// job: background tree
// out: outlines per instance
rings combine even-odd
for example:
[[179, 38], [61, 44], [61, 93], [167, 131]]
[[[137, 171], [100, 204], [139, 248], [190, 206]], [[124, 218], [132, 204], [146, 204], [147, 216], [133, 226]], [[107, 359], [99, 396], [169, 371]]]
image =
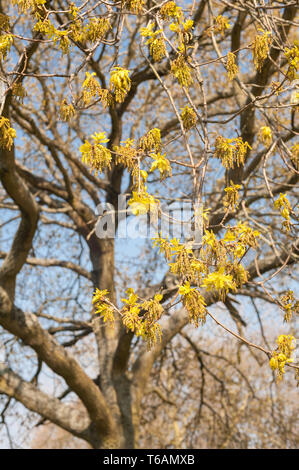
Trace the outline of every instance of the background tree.
[[[292, 377], [288, 374], [283, 382], [277, 387], [274, 380], [263, 372], [264, 358], [242, 352], [242, 360], [238, 362], [238, 344], [219, 334], [215, 343], [215, 330], [212, 338], [204, 338], [204, 348], [194, 342], [192, 338], [184, 333], [171, 344], [155, 364], [148, 389], [142, 405], [143, 409], [141, 421], [139, 447], [147, 448], [223, 448], [298, 448], [297, 406], [296, 401], [297, 390], [293, 383]], [[52, 424], [40, 422], [28, 444], [33, 448], [86, 448], [87, 444]], [[266, 321], [267, 332], [270, 337], [275, 336], [270, 324]], [[257, 331], [256, 340], [260, 337]]]
[[[295, 316], [299, 309], [293, 290], [296, 282], [294, 267], [298, 259], [296, 192], [299, 172], [296, 115], [298, 96], [296, 77], [299, 52], [296, 40], [296, 2], [244, 2], [240, 1], [160, 2], [137, 0], [75, 2], [36, 0], [0, 1], [1, 108], [0, 129], [1, 226], [0, 319], [4, 359], [0, 366], [0, 391], [3, 400], [2, 421], [6, 426], [11, 405], [17, 401], [41, 417], [39, 423], [49, 421], [95, 448], [147, 446], [267, 446], [258, 427], [254, 438], [248, 439], [247, 418], [255, 392], [246, 374], [246, 364], [253, 360], [265, 366], [260, 372], [281, 381], [286, 371], [299, 371], [293, 360]], [[136, 218], [145, 213], [165, 218], [165, 204], [173, 202], [192, 204], [192, 224], [204, 230], [201, 245], [158, 232], [154, 241], [117, 240], [97, 236], [99, 203]], [[284, 416], [291, 430], [268, 446], [294, 445], [293, 428], [286, 409]], [[216, 348], [214, 342], [220, 332], [236, 340], [236, 347]], [[163, 419], [174, 431], [148, 438], [146, 429], [158, 429]], [[219, 364], [221, 360], [239, 376], [236, 384]], [[271, 314], [272, 330], [264, 327], [264, 312]], [[216, 426], [226, 430], [222, 437], [212, 438]], [[127, 206], [119, 207], [119, 194], [127, 194]], [[259, 399], [267, 400], [266, 379]], [[201, 432], [208, 427], [210, 440], [203, 441]], [[212, 379], [222, 385], [207, 397], [213, 389]], [[179, 406], [187, 392], [186, 408]], [[222, 395], [220, 410], [214, 403]], [[169, 382], [165, 392], [165, 376]]]

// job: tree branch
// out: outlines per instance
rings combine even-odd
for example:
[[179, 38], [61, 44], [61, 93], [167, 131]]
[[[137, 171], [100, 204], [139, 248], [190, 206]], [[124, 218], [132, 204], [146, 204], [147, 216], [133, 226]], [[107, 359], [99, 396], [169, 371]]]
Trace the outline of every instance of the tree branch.
[[88, 428], [90, 424], [90, 419], [87, 414], [80, 408], [65, 404], [58, 399], [52, 397], [41, 391], [31, 383], [25, 381], [11, 370], [4, 364], [0, 363], [0, 393], [4, 394], [15, 399], [23, 404], [25, 407], [47, 419], [69, 432], [83, 439], [88, 439]]

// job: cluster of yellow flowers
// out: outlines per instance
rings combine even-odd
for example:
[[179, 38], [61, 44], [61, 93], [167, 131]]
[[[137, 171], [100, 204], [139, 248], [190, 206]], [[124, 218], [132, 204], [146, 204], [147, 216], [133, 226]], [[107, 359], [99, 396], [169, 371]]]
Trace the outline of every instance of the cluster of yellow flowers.
[[175, 255], [175, 262], [169, 263], [170, 271], [180, 277], [184, 277], [190, 281], [195, 280], [195, 274], [192, 268], [192, 261], [194, 257], [193, 254], [192, 249], [183, 244], [181, 244], [179, 240], [174, 238], [175, 239], [170, 240], [170, 244], [169, 249], [170, 247], [171, 257]]
[[190, 46], [187, 45], [191, 42], [193, 37], [192, 32], [194, 22], [190, 19], [185, 19], [183, 13], [182, 8], [177, 6], [175, 2], [170, 1], [166, 3], [162, 6], [160, 10], [160, 14], [163, 20], [167, 22], [173, 21], [169, 26], [170, 30], [176, 33], [175, 39], [180, 53], [186, 54], [187, 50]]
[[238, 207], [238, 203], [239, 195], [238, 190], [240, 190], [241, 186], [236, 184], [236, 186], [231, 180], [231, 184], [230, 186], [225, 188], [226, 196], [223, 202], [225, 207], [226, 207], [233, 210]]
[[225, 34], [226, 30], [230, 29], [230, 24], [227, 18], [221, 15], [219, 15], [215, 18], [214, 19], [214, 24], [213, 31], [216, 33], [220, 33], [223, 37]]
[[140, 139], [138, 147], [135, 145], [133, 139], [128, 139], [125, 141], [121, 142], [122, 146], [115, 146], [113, 149], [116, 155], [116, 163], [124, 166], [130, 171], [133, 181], [133, 194], [128, 203], [131, 208], [133, 214], [138, 215], [148, 213], [146, 212], [156, 210], [158, 202], [155, 198], [148, 193], [145, 185], [148, 175], [147, 171], [140, 168], [141, 161], [145, 156], [145, 154], [149, 154], [152, 160], [151, 166], [149, 171], [152, 172], [158, 169], [160, 173], [161, 180], [167, 176], [171, 176], [171, 168], [170, 163], [164, 154], [160, 154], [161, 146], [161, 134], [158, 128], [150, 129], [147, 134]]
[[95, 77], [96, 76], [95, 72], [92, 73], [86, 72], [86, 77], [83, 83], [82, 87], [83, 93], [82, 97], [84, 104], [89, 105], [93, 98], [99, 99], [104, 109], [108, 107], [113, 105], [114, 99], [112, 93], [108, 89], [103, 89], [98, 81]]
[[108, 294], [109, 294], [108, 290], [102, 290], [96, 289], [96, 290], [93, 297], [92, 303], [95, 305], [95, 309], [94, 313], [102, 318], [104, 322], [108, 322], [110, 323], [113, 328], [114, 326], [115, 320], [114, 313], [114, 309], [110, 302], [108, 298]]
[[146, 190], [148, 189], [145, 185], [140, 191], [133, 191], [132, 193], [132, 197], [128, 202], [128, 204], [131, 208], [132, 213], [135, 215], [140, 215], [145, 214], [150, 211], [153, 212], [156, 210], [156, 205], [157, 207], [158, 202], [154, 197], [154, 196], [148, 194]]
[[86, 76], [85, 81], [84, 81], [82, 86], [83, 92], [83, 99], [84, 103], [88, 105], [94, 97], [99, 96], [101, 92], [101, 88], [100, 84], [96, 78], [95, 79], [96, 73], [94, 72], [92, 73], [86, 72]]
[[2, 116], [0, 118], [0, 147], [5, 148], [9, 150], [11, 149], [13, 144], [13, 140], [16, 136], [16, 130], [11, 127], [10, 126], [10, 120]]
[[258, 71], [260, 71], [267, 56], [269, 51], [269, 45], [271, 41], [271, 32], [260, 29], [260, 34], [256, 36], [254, 41], [252, 45], [253, 57], [255, 66]]
[[122, 321], [124, 325], [138, 336], [143, 337], [147, 342], [149, 350], [158, 340], [161, 340], [161, 329], [159, 324], [157, 323], [163, 312], [163, 308], [160, 302], [163, 297], [161, 294], [156, 294], [152, 300], [146, 300], [141, 303], [137, 301], [139, 297], [135, 294], [133, 289], [129, 288], [126, 292], [129, 296], [128, 299], [122, 299], [122, 302], [126, 304], [122, 311]]
[[55, 30], [55, 33], [53, 37], [53, 41], [56, 46], [57, 41], [58, 43], [59, 41], [59, 48], [62, 52], [62, 54], [69, 54], [69, 50], [71, 43], [69, 37], [69, 32], [67, 31], [63, 31]]
[[284, 312], [285, 313], [284, 317], [284, 321], [286, 322], [290, 321], [294, 312], [294, 314], [298, 314], [299, 312], [299, 301], [295, 299], [294, 294], [292, 290], [289, 290], [287, 293], [280, 298], [280, 302], [282, 303]]
[[66, 99], [63, 99], [63, 100], [60, 105], [60, 119], [67, 121], [73, 117], [75, 113], [75, 110], [72, 104], [68, 104]]
[[39, 7], [46, 4], [46, 0], [12, 0], [12, 4], [15, 5], [17, 4], [18, 8], [18, 11], [23, 13], [23, 12], [28, 10], [31, 9], [34, 11]]
[[167, 261], [171, 259], [172, 255], [172, 248], [171, 243], [172, 245], [173, 240], [170, 241], [167, 239], [162, 238], [158, 233], [157, 237], [153, 238], [153, 247], [158, 247], [159, 249], [159, 254], [164, 254], [165, 258]]
[[121, 3], [122, 7], [134, 13], [141, 13], [144, 5], [144, 0], [121, 0]]
[[280, 335], [277, 339], [277, 350], [272, 352], [272, 356], [269, 362], [271, 369], [277, 371], [277, 381], [279, 382], [282, 378], [285, 371], [284, 367], [286, 363], [290, 363], [293, 362], [292, 354], [295, 347], [295, 343], [296, 341], [294, 337], [290, 335]]
[[2, 31], [8, 32], [10, 28], [10, 26], [9, 17], [7, 15], [0, 13], [0, 32], [4, 32]]
[[299, 65], [299, 52], [298, 41], [294, 41], [294, 45], [291, 49], [287, 48], [285, 50], [285, 55], [288, 61], [288, 65], [289, 65], [287, 73], [287, 76], [290, 81], [292, 81], [298, 78], [297, 73]]
[[187, 60], [183, 55], [179, 55], [171, 64], [171, 70], [172, 74], [176, 77], [180, 85], [183, 87], [189, 88], [193, 81], [191, 74], [191, 69], [187, 62]]
[[237, 75], [238, 71], [238, 68], [235, 62], [236, 57], [234, 53], [230, 52], [227, 55], [227, 62], [226, 66], [227, 70], [227, 73], [229, 80], [233, 80]]
[[262, 126], [259, 131], [258, 136], [259, 140], [264, 143], [264, 145], [268, 146], [271, 144], [272, 140], [272, 132], [270, 127], [266, 126]]
[[[159, 129], [154, 128], [141, 138], [137, 147], [132, 139], [123, 140], [120, 145], [113, 147], [113, 152], [101, 145], [109, 141], [104, 132], [96, 133], [92, 136], [93, 142], [86, 140], [80, 148], [82, 155], [82, 161], [97, 173], [98, 171], [102, 172], [104, 168], [110, 168], [112, 159], [112, 153], [115, 154], [115, 164], [123, 166], [129, 170], [131, 174], [133, 182], [133, 187], [132, 196], [128, 203], [134, 215], [139, 215], [147, 213], [149, 211], [156, 211], [159, 204], [155, 197], [149, 194], [145, 185], [148, 175], [147, 170], [141, 169], [140, 164], [143, 158], [148, 154], [152, 160], [150, 171], [159, 170], [161, 180], [167, 176], [171, 176], [171, 168], [170, 163], [164, 154], [160, 154], [161, 144], [161, 135]], [[85, 100], [88, 102], [99, 90], [99, 85], [92, 75], [88, 74], [84, 87], [86, 91]], [[68, 104], [64, 101], [61, 107], [61, 113], [64, 118], [68, 118], [72, 110]]]
[[77, 42], [84, 42], [89, 41], [93, 43], [104, 38], [111, 28], [111, 25], [107, 17], [92, 18], [85, 26], [82, 19], [77, 18], [78, 7], [77, 9], [72, 3], [70, 6], [69, 15], [71, 19], [69, 28], [64, 30], [57, 29], [45, 15], [39, 11], [35, 11], [35, 15], [38, 20], [34, 26], [34, 30], [44, 34], [50, 39], [53, 40], [54, 44], [59, 43], [59, 48], [63, 54], [68, 54], [71, 43], [70, 38]]
[[131, 81], [129, 75], [129, 71], [123, 68], [119, 67], [114, 67], [111, 72], [110, 83], [110, 90], [102, 88], [100, 84], [96, 78], [95, 72], [92, 73], [86, 72], [86, 76], [85, 80], [82, 85], [83, 93], [82, 97], [84, 104], [89, 105], [93, 98], [99, 99], [102, 104], [104, 109], [109, 106], [112, 106], [115, 101], [120, 103], [124, 101], [126, 95], [131, 87]]
[[69, 32], [68, 30], [64, 31], [59, 31], [61, 30], [56, 29], [49, 19], [39, 19], [37, 23], [34, 26], [34, 30], [44, 34], [49, 38], [47, 39], [52, 39], [55, 45], [59, 41], [59, 48], [63, 54], [68, 54], [70, 46]]
[[141, 140], [140, 143], [140, 147], [145, 151], [153, 151], [151, 150], [160, 151], [161, 149], [161, 134], [160, 129], [156, 128], [152, 128]]
[[183, 13], [181, 7], [178, 7], [175, 2], [171, 1], [170, 1], [163, 4], [160, 10], [160, 14], [163, 20], [167, 21], [174, 20], [178, 22], [180, 21], [183, 15]]
[[110, 168], [112, 157], [111, 153], [105, 146], [101, 145], [110, 141], [106, 137], [106, 132], [94, 133], [96, 134], [91, 136], [94, 142], [91, 144], [89, 141], [85, 140], [85, 143], [80, 147], [80, 151], [82, 154], [82, 160], [84, 163], [89, 165], [92, 170], [95, 170], [96, 175], [98, 171], [102, 172], [104, 168]]
[[182, 111], [181, 116], [184, 128], [187, 131], [194, 127], [197, 121], [197, 116], [193, 108], [190, 108], [189, 105], [186, 105], [185, 107], [181, 109]]
[[89, 23], [84, 25], [83, 20], [78, 18], [78, 13], [79, 9], [74, 3], [70, 3], [68, 14], [70, 19], [70, 25], [68, 29], [61, 31], [55, 27], [47, 17], [46, 0], [12, 0], [13, 5], [17, 4], [19, 12], [25, 12], [30, 9], [34, 17], [38, 20], [34, 27], [35, 30], [47, 35], [49, 39], [53, 39], [55, 45], [59, 41], [59, 48], [64, 54], [68, 54], [70, 45], [70, 37], [75, 41], [83, 42], [87, 41], [94, 42], [103, 38], [111, 28], [111, 26], [108, 18], [103, 17], [90, 19]]
[[166, 54], [166, 48], [164, 39], [162, 33], [161, 29], [153, 31], [154, 23], [150, 23], [147, 27], [141, 27], [140, 32], [141, 36], [149, 38], [148, 39], [145, 44], [149, 46], [150, 53], [154, 60], [158, 62], [164, 58]]
[[278, 198], [274, 203], [274, 207], [281, 210], [280, 211], [282, 216], [285, 220], [282, 224], [282, 228], [289, 233], [290, 229], [290, 212], [292, 212], [292, 209], [290, 203], [287, 198], [285, 194], [281, 193], [280, 194]]
[[[195, 256], [193, 250], [176, 239], [169, 240], [162, 238], [159, 234], [153, 241], [153, 246], [159, 248], [159, 252], [163, 253], [168, 263], [174, 256], [174, 261], [169, 264], [171, 271], [184, 281], [179, 288], [179, 293], [182, 297], [183, 304], [189, 313], [190, 322], [195, 324], [204, 323], [206, 318], [207, 312], [204, 298], [201, 294], [195, 287], [191, 287], [190, 283], [199, 285], [207, 291], [215, 292], [220, 300], [224, 300], [229, 291], [236, 292], [238, 288], [248, 281], [248, 273], [240, 263], [240, 259], [248, 249], [250, 247], [255, 248], [257, 245], [258, 232], [253, 230], [245, 224], [240, 223], [234, 227], [229, 227], [223, 240], [218, 240], [213, 232], [206, 230], [203, 238], [203, 242], [197, 259]], [[229, 260], [229, 256], [232, 256], [232, 261]], [[217, 266], [216, 270], [213, 266]]]
[[104, 322], [110, 322], [112, 326], [114, 326], [115, 320], [114, 311], [119, 311], [123, 325], [129, 330], [133, 332], [136, 336], [140, 336], [147, 341], [149, 350], [156, 343], [158, 339], [161, 341], [161, 328], [158, 322], [163, 313], [163, 308], [160, 302], [163, 297], [161, 294], [156, 294], [153, 299], [147, 300], [139, 299], [137, 295], [131, 287], [126, 292], [129, 298], [123, 298], [124, 307], [120, 311], [116, 309], [109, 299], [109, 294], [108, 290], [102, 290], [96, 289], [93, 298], [93, 303], [95, 306], [95, 314], [99, 314], [100, 318], [102, 318]]
[[104, 17], [96, 18], [91, 18], [89, 22], [85, 26], [82, 19], [77, 18], [76, 10], [70, 12], [71, 16], [73, 17], [71, 21], [72, 21], [68, 30], [70, 38], [77, 42], [81, 42], [83, 43], [87, 41], [94, 43], [104, 38], [108, 33], [111, 28], [111, 25], [108, 18]]
[[225, 240], [228, 241], [237, 240], [238, 244], [242, 244], [244, 246], [248, 246], [251, 248], [256, 249], [258, 245], [257, 239], [260, 237], [260, 233], [256, 230], [251, 229], [246, 223], [239, 222], [235, 227], [229, 227], [227, 233], [226, 231]]
[[114, 146], [113, 150], [116, 154], [116, 163], [121, 165], [125, 167], [129, 170], [133, 170], [137, 165], [138, 167], [138, 151], [135, 147], [133, 139], [127, 139], [126, 141], [122, 141], [120, 146]]
[[162, 154], [160, 152], [156, 153], [152, 153], [151, 156], [154, 161], [153, 162], [150, 169], [151, 172], [157, 169], [159, 170], [161, 179], [162, 180], [167, 176], [171, 176], [171, 168], [169, 160], [165, 157], [166, 153]]
[[252, 149], [247, 142], [243, 142], [242, 138], [240, 137], [232, 139], [225, 138], [221, 136], [218, 136], [215, 141], [215, 148], [214, 157], [219, 158], [222, 162], [223, 166], [228, 169], [233, 168], [237, 165], [238, 167], [244, 164], [246, 154], [248, 148]]
[[[198, 258], [196, 258], [192, 249], [176, 239], [169, 240], [165, 239], [158, 235], [154, 240], [153, 246], [159, 247], [159, 252], [164, 254], [167, 261], [169, 261], [174, 257], [174, 261], [169, 263], [170, 270], [180, 278], [193, 283], [200, 285], [208, 291], [213, 290], [218, 293], [219, 298], [223, 300], [229, 290], [234, 291], [248, 281], [248, 273], [240, 263], [241, 259], [249, 248], [257, 248], [257, 239], [260, 234], [245, 224], [240, 222], [237, 226], [228, 228], [225, 235], [224, 239], [218, 240], [212, 231], [205, 230], [205, 234], [202, 241], [202, 246], [199, 252]], [[212, 266], [218, 268], [211, 271]]]
[[192, 33], [193, 25], [193, 21], [189, 19], [180, 23], [182, 24], [176, 22], [169, 25], [170, 30], [176, 33], [176, 41], [178, 45], [178, 50], [182, 53], [184, 53], [187, 49], [188, 45], [191, 41], [193, 37]]
[[203, 297], [196, 288], [191, 288], [190, 284], [187, 280], [179, 289], [179, 293], [182, 297], [182, 301], [188, 312], [189, 316], [189, 322], [194, 324], [197, 327], [199, 323], [204, 324], [206, 320], [207, 312], [206, 308], [206, 304]]
[[215, 266], [224, 267], [227, 274], [234, 274], [234, 281], [238, 287], [247, 282], [247, 274], [240, 262], [243, 257], [249, 248], [256, 249], [257, 245], [257, 239], [260, 235], [258, 231], [253, 230], [245, 224], [240, 222], [239, 224], [233, 227], [228, 227], [223, 239], [217, 240], [214, 233], [211, 231], [206, 230], [203, 239], [203, 246], [201, 250], [201, 260], [206, 264], [207, 268], [214, 265]]
[[98, 40], [103, 38], [111, 28], [111, 24], [107, 18], [94, 18], [90, 20], [90, 21], [86, 26], [83, 33], [84, 35], [84, 39], [89, 40], [87, 41], [95, 42]]
[[236, 291], [237, 289], [236, 285], [231, 274], [225, 274], [225, 267], [221, 266], [219, 269], [214, 272], [209, 274], [203, 281], [202, 285], [207, 291], [216, 290], [219, 295], [219, 299], [224, 300], [229, 290]]
[[4, 60], [6, 58], [7, 54], [10, 50], [11, 46], [13, 42], [13, 36], [10, 34], [2, 34], [4, 35], [0, 35], [0, 60]]
[[129, 91], [131, 87], [131, 80], [129, 76], [129, 72], [127, 69], [120, 67], [114, 67], [111, 72], [110, 85], [110, 90], [114, 93], [115, 101], [120, 103], [124, 101], [125, 97]]
[[[237, 259], [232, 262], [227, 259], [228, 252], [240, 252], [239, 247], [242, 247], [241, 257], [249, 245], [256, 246], [256, 238], [259, 234], [243, 224], [239, 225], [230, 229], [230, 236], [228, 240], [218, 241], [213, 232], [206, 231], [203, 241], [203, 246], [200, 251], [199, 259], [195, 258], [193, 251], [182, 244], [176, 239], [168, 240], [164, 239], [160, 236], [154, 239], [153, 245], [159, 247], [159, 252], [164, 253], [165, 257], [168, 261], [175, 255], [175, 261], [169, 264], [171, 271], [185, 280], [179, 289], [179, 293], [183, 298], [183, 303], [189, 313], [190, 322], [195, 323], [197, 326], [199, 322], [204, 323], [207, 313], [204, 299], [198, 290], [190, 286], [190, 282], [200, 285], [207, 291], [216, 291], [220, 300], [224, 300], [226, 295], [230, 291], [236, 292], [238, 288], [248, 281], [248, 274]], [[216, 265], [215, 260], [222, 265], [210, 273], [210, 267]], [[225, 248], [227, 241], [230, 246]]]
[[[193, 21], [189, 19], [185, 20], [183, 15], [182, 8], [177, 6], [175, 2], [169, 1], [162, 5], [160, 11], [161, 18], [165, 21], [173, 21], [169, 27], [171, 31], [175, 32], [175, 39], [178, 45], [178, 49], [179, 53], [176, 59], [171, 62], [171, 71], [178, 81], [181, 86], [189, 87], [192, 83], [191, 71], [186, 54], [188, 46], [192, 38]], [[142, 27], [140, 30], [141, 36], [148, 38], [146, 43], [150, 48], [150, 53], [155, 61], [161, 61], [166, 55], [166, 47], [162, 29], [154, 30], [155, 22], [150, 22], [147, 27]]]

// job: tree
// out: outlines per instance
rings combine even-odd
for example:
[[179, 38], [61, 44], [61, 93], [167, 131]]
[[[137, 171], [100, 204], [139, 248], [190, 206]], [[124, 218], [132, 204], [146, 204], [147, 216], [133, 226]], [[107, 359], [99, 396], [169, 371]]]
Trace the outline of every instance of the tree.
[[[202, 373], [200, 394], [204, 387], [204, 364], [198, 341], [212, 321], [237, 341], [239, 355], [257, 354], [280, 381], [287, 370], [299, 373], [293, 358], [295, 340], [292, 325], [299, 308], [293, 290], [298, 253], [296, 194], [299, 173], [296, 116], [298, 97], [296, 85], [299, 51], [295, 36], [296, 1], [262, 3], [237, 1], [159, 2], [137, 0], [73, 2], [60, 0], [1, 0], [0, 5], [1, 102], [0, 149], [2, 263], [0, 269], [0, 321], [6, 356], [0, 367], [0, 392], [5, 398], [2, 419], [13, 400], [47, 420], [96, 448], [135, 447], [142, 441], [148, 388], [158, 363], [167, 371], [169, 349], [188, 356], [190, 347], [196, 352]], [[157, 233], [142, 245], [143, 258], [137, 259], [134, 244], [115, 239], [109, 229], [120, 230], [123, 214], [129, 214], [134, 223], [149, 217]], [[167, 216], [165, 201], [190, 207], [189, 231], [185, 237], [166, 236], [161, 225]], [[261, 317], [266, 305], [271, 305], [281, 331], [269, 345]], [[242, 304], [250, 309], [249, 321], [256, 314], [261, 335], [253, 341], [246, 335]], [[45, 376], [50, 369], [59, 382], [59, 392], [51, 393]], [[186, 389], [193, 393], [192, 376], [186, 369]], [[186, 417], [181, 416], [177, 426], [179, 435]], [[219, 319], [220, 306], [224, 304], [227, 314]], [[210, 406], [202, 394], [200, 409]], [[79, 407], [70, 403], [70, 396], [81, 402]], [[230, 429], [223, 445], [231, 443]], [[182, 365], [177, 381], [184, 381]], [[174, 445], [165, 436], [165, 445]], [[214, 363], [209, 357], [209, 371]], [[32, 378], [32, 363], [36, 369]]]

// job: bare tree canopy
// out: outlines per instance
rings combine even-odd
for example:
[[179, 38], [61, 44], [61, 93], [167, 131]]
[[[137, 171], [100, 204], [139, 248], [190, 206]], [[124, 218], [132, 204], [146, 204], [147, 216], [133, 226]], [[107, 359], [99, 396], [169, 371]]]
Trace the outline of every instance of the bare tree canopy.
[[[3, 431], [14, 446], [12, 415], [18, 420], [28, 417], [27, 427], [53, 426], [58, 446], [86, 445], [92, 448], [179, 447], [293, 447], [297, 446], [294, 392], [299, 369], [295, 351], [295, 321], [299, 308], [296, 292], [298, 251], [298, 192], [299, 174], [298, 113], [299, 97], [297, 72], [299, 60], [297, 1], [219, 0], [180, 1], [117, 0], [0, 0], [0, 347], [0, 417]], [[42, 436], [37, 436], [32, 445], [41, 446]]]

